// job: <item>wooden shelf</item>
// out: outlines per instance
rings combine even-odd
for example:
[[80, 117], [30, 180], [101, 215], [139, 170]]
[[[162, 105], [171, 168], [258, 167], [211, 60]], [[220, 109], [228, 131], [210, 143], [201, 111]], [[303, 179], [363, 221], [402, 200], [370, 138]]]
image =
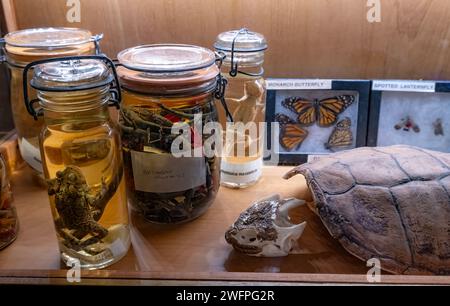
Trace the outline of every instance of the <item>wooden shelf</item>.
[[[367, 268], [365, 264], [347, 253], [335, 240], [331, 238], [319, 219], [306, 207], [299, 208], [292, 216], [298, 220], [306, 220], [308, 224], [304, 234], [300, 239], [302, 254], [279, 258], [256, 258], [237, 253], [224, 241], [224, 233], [243, 210], [255, 200], [276, 192], [286, 197], [304, 197], [307, 189], [304, 179], [299, 176], [285, 182], [281, 177], [290, 168], [286, 167], [266, 167], [261, 181], [254, 186], [244, 190], [231, 190], [222, 187], [214, 204], [204, 215], [192, 222], [179, 226], [158, 227], [147, 223], [133, 213], [130, 218], [132, 227], [132, 247], [127, 255], [119, 262], [105, 269], [96, 271], [83, 271], [81, 278], [83, 284], [223, 284], [248, 284], [297, 283], [367, 283], [366, 276]], [[20, 229], [17, 240], [8, 247], [0, 252], [0, 283], [67, 284], [66, 276], [67, 271], [60, 261], [57, 243], [45, 188], [36, 184], [32, 178], [31, 171], [25, 167], [13, 174], [13, 189], [20, 222]], [[396, 284], [450, 284], [450, 277], [428, 276], [396, 276], [383, 273], [381, 282]]]

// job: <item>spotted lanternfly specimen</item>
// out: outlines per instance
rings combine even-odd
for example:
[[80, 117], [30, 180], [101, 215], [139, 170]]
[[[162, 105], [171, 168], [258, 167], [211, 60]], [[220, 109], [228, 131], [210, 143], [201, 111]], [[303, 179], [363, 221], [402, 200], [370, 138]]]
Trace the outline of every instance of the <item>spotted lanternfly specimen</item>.
[[436, 136], [439, 135], [444, 135], [442, 122], [441, 118], [437, 118], [433, 124], [434, 129], [434, 133]]
[[419, 133], [420, 131], [420, 127], [408, 116], [403, 118], [402, 118], [400, 122], [395, 125], [394, 128], [397, 130], [403, 129], [405, 131], [409, 131], [412, 129], [414, 132]]

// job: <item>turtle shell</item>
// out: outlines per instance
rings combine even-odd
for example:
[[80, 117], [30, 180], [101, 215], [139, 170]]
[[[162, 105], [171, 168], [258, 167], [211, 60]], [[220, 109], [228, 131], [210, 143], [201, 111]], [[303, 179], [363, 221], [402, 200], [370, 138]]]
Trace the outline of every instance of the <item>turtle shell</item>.
[[365, 261], [372, 258], [379, 258], [382, 269], [399, 274], [450, 274], [450, 154], [427, 150], [409, 146], [397, 146], [371, 148], [365, 147], [336, 153], [310, 163], [304, 164], [290, 171], [285, 178], [301, 173], [305, 177], [314, 199], [316, 212], [332, 236], [337, 239], [348, 252]]

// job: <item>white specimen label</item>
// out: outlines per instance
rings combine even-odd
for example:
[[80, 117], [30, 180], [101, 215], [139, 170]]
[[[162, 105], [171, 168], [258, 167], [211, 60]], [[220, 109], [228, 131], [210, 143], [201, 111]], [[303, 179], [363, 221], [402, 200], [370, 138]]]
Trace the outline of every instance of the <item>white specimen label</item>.
[[121, 239], [118, 239], [110, 245], [110, 249], [112, 254], [113, 254], [113, 257], [121, 256], [123, 254], [127, 251], [127, 247]]
[[329, 154], [309, 154], [307, 158], [307, 162], [312, 162], [317, 161], [323, 158], [324, 157], [325, 157]]
[[261, 176], [262, 172], [262, 168], [263, 162], [262, 158], [246, 163], [240, 163], [238, 164], [226, 162], [225, 160], [222, 160], [221, 167], [221, 180], [222, 182], [238, 184], [244, 184], [252, 182], [256, 180]]
[[139, 191], [159, 193], [176, 192], [186, 190], [206, 184], [206, 163], [205, 158], [201, 157], [183, 157], [177, 158], [169, 154], [157, 154], [135, 151], [131, 151], [132, 164], [135, 188]]
[[19, 149], [22, 157], [27, 163], [29, 165], [34, 169], [40, 173], [42, 174], [43, 172], [42, 160], [41, 159], [40, 152], [39, 148], [38, 148], [34, 146], [28, 141], [24, 138], [21, 138], [20, 142], [19, 143]]
[[432, 81], [395, 80], [373, 80], [372, 90], [385, 91], [392, 91], [413, 92], [435, 92], [436, 83]]
[[268, 90], [281, 90], [285, 89], [308, 90], [312, 90], [323, 89], [328, 90], [332, 89], [332, 80], [326, 79], [267, 79], [266, 81]]

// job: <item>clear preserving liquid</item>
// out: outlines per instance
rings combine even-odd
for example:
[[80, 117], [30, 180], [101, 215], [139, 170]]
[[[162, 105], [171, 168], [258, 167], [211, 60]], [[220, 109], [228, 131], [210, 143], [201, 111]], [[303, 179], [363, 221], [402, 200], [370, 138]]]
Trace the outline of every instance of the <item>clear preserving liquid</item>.
[[118, 133], [105, 121], [78, 121], [65, 121], [60, 124], [49, 125], [44, 131], [41, 145], [44, 153], [44, 167], [46, 178], [50, 179], [49, 188], [49, 197], [62, 257], [66, 263], [76, 259], [80, 261], [81, 267], [88, 269], [102, 268], [115, 262], [121, 258], [127, 253], [130, 243], [125, 185]]
[[[264, 125], [259, 124], [265, 122], [265, 111], [266, 89], [265, 80], [261, 77], [253, 77], [239, 74], [235, 77], [230, 77], [226, 75], [228, 82], [226, 93], [226, 99], [227, 105], [232, 115], [235, 124], [242, 124], [243, 128], [229, 127], [225, 129], [224, 138], [224, 149], [221, 170], [222, 173], [221, 184], [227, 187], [236, 188], [243, 188], [251, 185], [257, 182], [261, 175], [263, 150]], [[222, 125], [226, 127], [225, 123], [222, 118]]]

